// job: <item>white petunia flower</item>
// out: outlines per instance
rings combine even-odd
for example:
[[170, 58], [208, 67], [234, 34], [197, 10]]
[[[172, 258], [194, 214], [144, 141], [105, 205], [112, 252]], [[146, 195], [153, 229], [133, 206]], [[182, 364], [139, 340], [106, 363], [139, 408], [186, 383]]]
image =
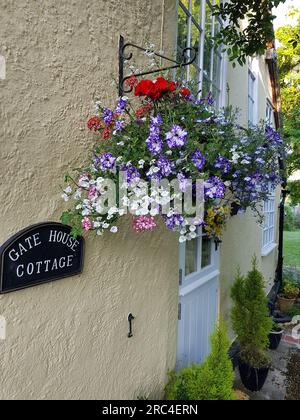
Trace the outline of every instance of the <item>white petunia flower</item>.
[[85, 208], [82, 212], [82, 216], [85, 216], [83, 217], [90, 215], [90, 213], [89, 209]]
[[153, 217], [159, 214], [159, 210], [156, 208], [154, 208], [150, 210], [150, 215]]
[[74, 195], [74, 199], [77, 200], [79, 200], [81, 197], [82, 193], [80, 189], [78, 189]]
[[110, 209], [109, 207], [108, 214], [108, 215], [112, 215], [116, 213], [118, 213], [118, 211], [117, 207], [111, 207]]
[[232, 159], [233, 163], [236, 163], [234, 164], [238, 163], [238, 161], [240, 157], [239, 153], [234, 152], [232, 155]]
[[250, 162], [248, 160], [244, 159], [241, 161], [241, 164], [250, 164]]
[[118, 229], [116, 226], [112, 226], [110, 230], [111, 233], [117, 233]]
[[64, 190], [64, 193], [69, 194], [73, 193], [72, 192], [72, 190], [71, 186], [67, 186]]

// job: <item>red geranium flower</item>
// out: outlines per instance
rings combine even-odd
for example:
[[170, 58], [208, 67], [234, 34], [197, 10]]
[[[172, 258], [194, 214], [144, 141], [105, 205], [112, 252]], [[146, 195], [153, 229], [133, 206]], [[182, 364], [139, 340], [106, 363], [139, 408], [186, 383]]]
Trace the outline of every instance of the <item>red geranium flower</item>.
[[110, 137], [111, 133], [111, 129], [107, 126], [106, 126], [102, 133], [102, 135], [103, 139], [107, 140]]
[[165, 79], [162, 77], [158, 77], [156, 81], [155, 82], [155, 89], [158, 91], [164, 92], [168, 91], [170, 83]]
[[137, 118], [137, 119], [141, 119], [141, 118], [152, 110], [153, 106], [150, 104], [148, 104], [143, 107], [138, 108], [135, 112], [135, 114]]
[[140, 81], [135, 88], [134, 95], [137, 96], [150, 96], [150, 94], [153, 88], [154, 83], [150, 80], [145, 79]]
[[174, 92], [176, 88], [176, 83], [174, 81], [170, 81], [172, 82], [169, 82], [169, 90], [170, 92]]
[[153, 100], [154, 101], [159, 99], [165, 94], [169, 92], [173, 92], [175, 90], [176, 86], [175, 82], [170, 82], [168, 81], [164, 78], [160, 76], [160, 77], [157, 78], [155, 82], [154, 82], [150, 80], [144, 80], [140, 81], [136, 87], [134, 92], [135, 96], [146, 96]]
[[125, 86], [133, 88], [134, 87], [138, 84], [138, 80], [136, 76], [134, 75], [129, 78], [125, 80], [124, 85], [125, 83]]
[[180, 94], [183, 96], [189, 96], [190, 94], [190, 90], [184, 87], [183, 86], [180, 90]]
[[87, 123], [87, 127], [91, 130], [97, 131], [100, 128], [101, 124], [101, 123], [100, 119], [96, 116], [93, 116], [95, 117], [90, 118]]

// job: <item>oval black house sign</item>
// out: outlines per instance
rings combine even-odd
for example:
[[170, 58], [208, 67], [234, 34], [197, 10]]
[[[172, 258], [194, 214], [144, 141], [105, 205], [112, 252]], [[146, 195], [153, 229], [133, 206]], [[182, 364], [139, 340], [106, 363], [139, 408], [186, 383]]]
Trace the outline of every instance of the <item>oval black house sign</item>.
[[31, 226], [21, 231], [12, 237], [0, 247], [0, 293], [6, 293], [66, 277], [75, 275], [82, 272], [83, 264], [84, 240], [82, 237], [75, 238], [70, 235], [71, 227], [55, 222], [46, 222]]

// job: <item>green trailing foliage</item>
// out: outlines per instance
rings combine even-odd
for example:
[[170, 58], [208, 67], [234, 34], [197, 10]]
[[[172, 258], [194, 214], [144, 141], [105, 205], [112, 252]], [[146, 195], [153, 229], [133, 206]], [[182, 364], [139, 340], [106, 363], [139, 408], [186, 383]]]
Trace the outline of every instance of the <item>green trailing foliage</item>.
[[239, 271], [231, 290], [231, 295], [233, 302], [231, 313], [232, 325], [237, 337], [240, 351], [239, 355], [242, 361], [253, 367], [259, 368], [269, 363], [269, 361], [266, 353], [269, 343], [268, 335], [272, 327], [272, 321], [269, 314], [264, 286], [264, 279], [261, 273], [258, 271], [256, 258], [254, 257], [252, 263], [252, 269], [248, 272], [246, 276], [242, 276]]
[[285, 211], [284, 226], [284, 230], [287, 231], [293, 231], [295, 230], [296, 222], [295, 216], [290, 206], [289, 205], [285, 205]]
[[233, 384], [234, 378], [233, 366], [228, 354], [230, 343], [227, 337], [226, 327], [224, 323], [220, 322], [211, 338], [211, 352], [205, 361], [203, 365], [194, 365], [182, 369], [178, 372], [171, 372], [168, 378], [170, 378], [165, 390], [167, 400], [234, 400]]
[[282, 295], [287, 299], [294, 299], [298, 297], [300, 291], [298, 287], [291, 281], [287, 280], [285, 280], [283, 286]]
[[300, 316], [300, 307], [295, 306], [294, 305], [292, 309], [291, 307], [291, 309], [287, 311], [287, 315], [293, 318], [295, 316]]
[[[231, 1], [216, 2], [214, 9], [214, 14], [220, 16], [226, 23], [216, 38], [217, 43], [224, 46], [227, 51], [230, 60], [235, 64], [236, 60], [241, 65], [246, 64], [247, 57], [257, 54], [261, 55], [265, 52], [267, 43], [272, 42], [274, 38], [273, 21], [275, 17], [271, 12], [273, 7], [277, 7], [280, 3], [284, 3], [286, 0], [229, 0]], [[241, 30], [241, 21], [245, 21], [245, 25]]]
[[289, 192], [288, 195], [289, 201], [291, 205], [291, 206], [295, 206], [299, 204], [300, 204], [300, 180], [292, 180], [294, 181], [289, 181], [288, 184], [287, 188]]
[[286, 142], [290, 145], [291, 153], [287, 157], [287, 168], [288, 174], [292, 174], [295, 170], [300, 169], [300, 82], [300, 44], [299, 40], [300, 28], [300, 14], [298, 10], [294, 8], [290, 10], [289, 14], [296, 18], [296, 23], [293, 27], [291, 24], [280, 27], [276, 32], [276, 37], [280, 44], [277, 51], [280, 81], [284, 136]]

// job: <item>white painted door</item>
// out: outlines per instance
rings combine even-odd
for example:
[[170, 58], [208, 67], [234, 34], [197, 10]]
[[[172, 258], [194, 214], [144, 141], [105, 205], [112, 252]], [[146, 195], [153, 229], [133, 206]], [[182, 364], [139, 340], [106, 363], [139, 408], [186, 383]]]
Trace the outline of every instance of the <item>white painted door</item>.
[[199, 232], [198, 237], [181, 245], [180, 248], [180, 274], [178, 319], [177, 354], [177, 367], [180, 368], [195, 363], [202, 363], [210, 350], [210, 335], [213, 331], [215, 327], [218, 315], [219, 273], [219, 254], [214, 242]]

